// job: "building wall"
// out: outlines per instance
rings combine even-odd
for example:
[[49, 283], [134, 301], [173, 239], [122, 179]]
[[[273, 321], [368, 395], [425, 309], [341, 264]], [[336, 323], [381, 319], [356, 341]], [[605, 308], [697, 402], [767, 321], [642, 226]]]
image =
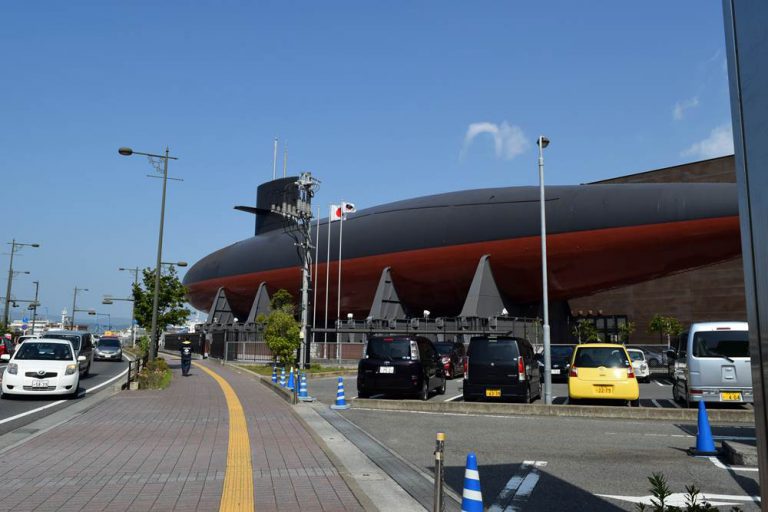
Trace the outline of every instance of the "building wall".
[[[592, 314], [615, 315], [627, 315], [629, 321], [634, 322], [636, 330], [629, 340], [633, 343], [661, 343], [658, 334], [648, 332], [649, 321], [656, 314], [675, 317], [686, 326], [694, 321], [723, 320], [746, 320], [746, 309], [742, 260], [738, 259], [720, 263], [642, 283], [569, 300], [572, 316]], [[736, 182], [733, 155], [605, 180], [597, 183]]]

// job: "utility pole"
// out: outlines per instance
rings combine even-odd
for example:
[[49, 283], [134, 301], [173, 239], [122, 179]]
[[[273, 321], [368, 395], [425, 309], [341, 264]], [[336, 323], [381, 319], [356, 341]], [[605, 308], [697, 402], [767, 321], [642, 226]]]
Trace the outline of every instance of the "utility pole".
[[27, 246], [36, 248], [40, 245], [36, 243], [19, 243], [14, 239], [7, 245], [11, 245], [10, 259], [8, 277], [5, 299], [4, 320], [4, 326], [8, 328], [12, 287], [13, 276], [14, 278], [13, 264], [14, 254], [22, 247]]
[[33, 313], [32, 324], [32, 334], [35, 334], [35, 327], [36, 315], [38, 304], [39, 281], [32, 281], [35, 285], [35, 296], [34, 301], [32, 304]]

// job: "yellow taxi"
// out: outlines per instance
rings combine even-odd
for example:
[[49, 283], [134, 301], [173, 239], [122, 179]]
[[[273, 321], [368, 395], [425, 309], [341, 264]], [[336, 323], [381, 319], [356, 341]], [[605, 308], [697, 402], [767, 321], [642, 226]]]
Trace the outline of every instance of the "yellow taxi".
[[602, 343], [589, 343], [576, 345], [571, 361], [568, 378], [569, 401], [573, 403], [581, 399], [595, 399], [626, 400], [631, 405], [637, 406], [639, 398], [639, 386], [628, 353], [623, 345]]

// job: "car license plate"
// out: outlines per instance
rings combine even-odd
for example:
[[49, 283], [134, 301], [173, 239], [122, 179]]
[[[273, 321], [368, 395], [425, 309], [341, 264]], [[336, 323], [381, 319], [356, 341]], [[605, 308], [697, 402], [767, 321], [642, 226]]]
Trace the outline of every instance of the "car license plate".
[[613, 386], [609, 385], [594, 385], [594, 389], [597, 394], [612, 394], [613, 390]]
[[32, 381], [32, 387], [35, 388], [47, 388], [48, 386], [48, 381], [46, 380], [36, 380]]
[[720, 393], [721, 401], [741, 401], [742, 397], [740, 392], [722, 392]]
[[485, 396], [488, 397], [501, 397], [501, 390], [499, 389], [486, 389], [485, 392]]
[[560, 369], [551, 369], [551, 374], [554, 375], [559, 375], [560, 373]]
[[381, 366], [379, 369], [379, 373], [382, 374], [393, 374], [394, 372], [394, 367], [390, 366]]

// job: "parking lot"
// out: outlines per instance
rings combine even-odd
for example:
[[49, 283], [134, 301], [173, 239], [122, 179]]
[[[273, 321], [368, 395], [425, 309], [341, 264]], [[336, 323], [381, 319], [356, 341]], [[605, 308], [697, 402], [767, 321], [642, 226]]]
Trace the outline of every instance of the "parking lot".
[[[666, 373], [653, 373], [649, 383], [640, 383], [640, 399], [639, 403], [641, 407], [674, 408], [680, 408], [685, 406], [672, 400], [672, 382]], [[336, 396], [337, 378], [323, 378], [309, 380], [309, 393], [326, 403], [333, 403]], [[431, 394], [429, 401], [462, 401], [462, 377], [447, 381], [447, 389], [444, 395]], [[568, 387], [566, 382], [553, 382], [553, 404], [558, 405], [568, 404]], [[348, 376], [344, 378], [346, 398], [351, 399], [356, 398], [356, 376]], [[751, 404], [706, 404], [710, 408], [752, 409]], [[590, 405], [602, 404], [608, 406], [625, 406], [624, 402], [604, 400], [590, 402]], [[375, 395], [370, 398], [413, 399], [412, 397]], [[542, 403], [544, 399], [537, 399], [537, 403]]]

